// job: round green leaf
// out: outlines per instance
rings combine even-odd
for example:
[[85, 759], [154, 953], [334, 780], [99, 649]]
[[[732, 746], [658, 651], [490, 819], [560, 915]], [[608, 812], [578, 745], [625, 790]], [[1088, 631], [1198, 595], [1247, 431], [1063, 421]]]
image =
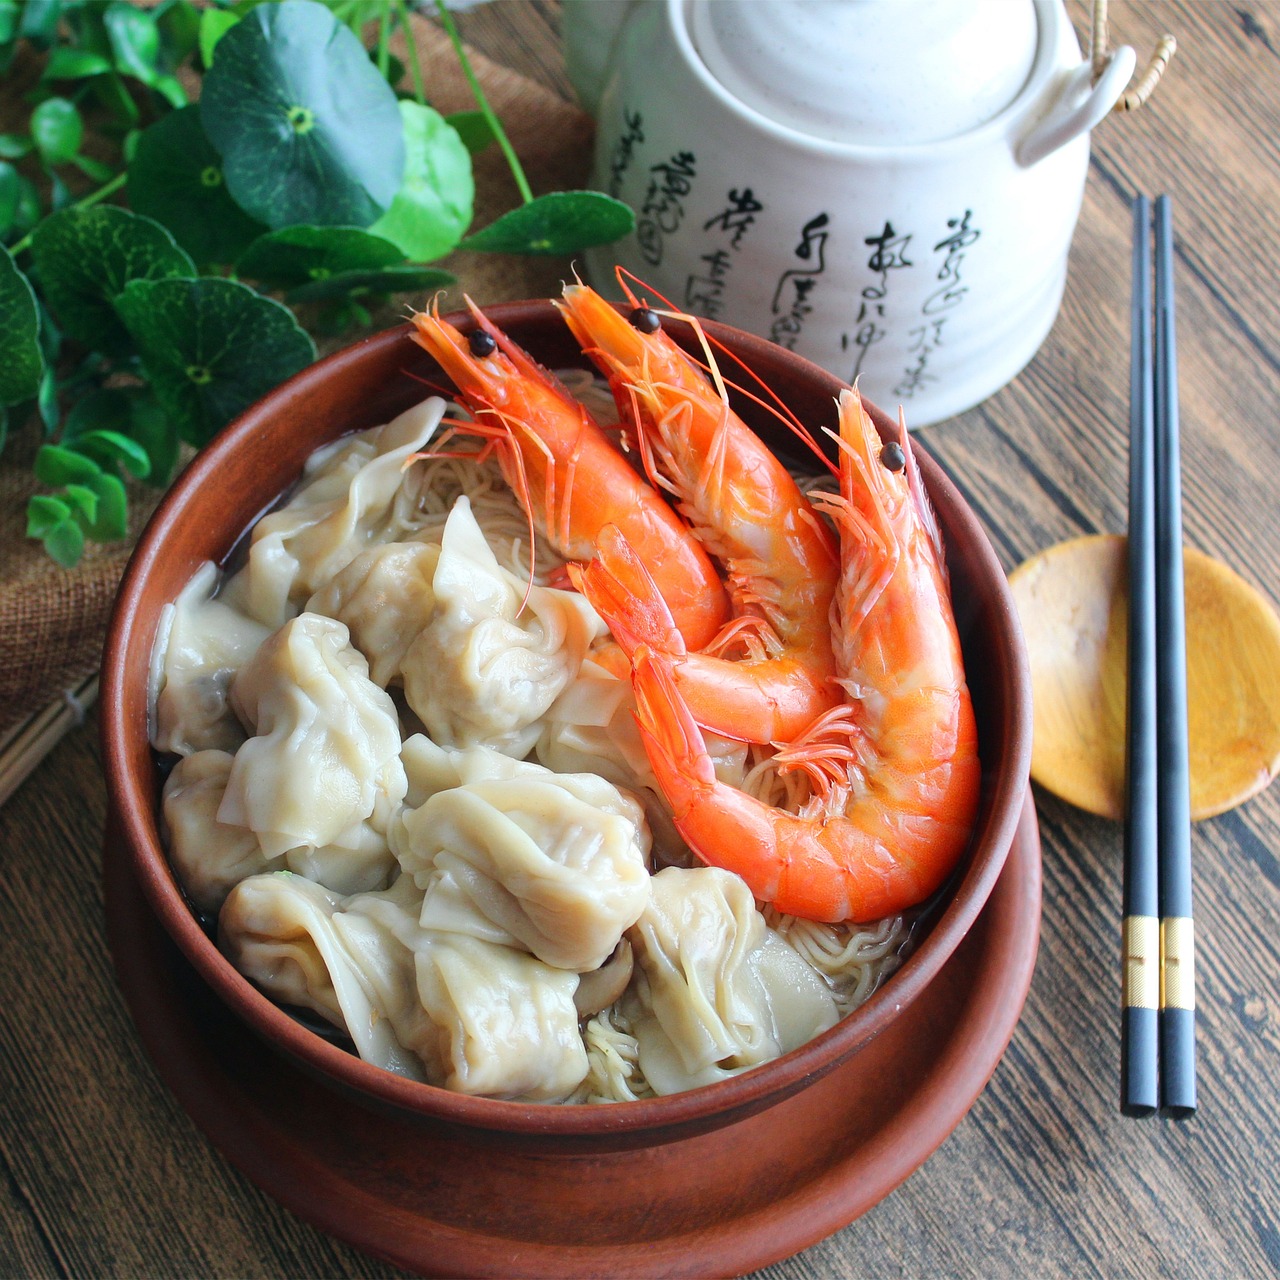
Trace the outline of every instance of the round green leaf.
[[634, 225], [634, 214], [628, 205], [598, 192], [573, 191], [546, 194], [503, 215], [462, 242], [461, 248], [479, 251], [539, 255], [564, 255], [592, 245], [609, 243], [628, 233]]
[[83, 138], [83, 124], [77, 108], [67, 99], [52, 97], [41, 103], [32, 113], [30, 121], [30, 132], [42, 159], [48, 165], [64, 163], [78, 152]]
[[55, 369], [48, 362], [42, 376], [37, 394], [37, 408], [45, 429], [46, 437], [50, 436], [57, 428], [60, 421], [61, 414]]
[[105, 8], [103, 20], [111, 46], [116, 69], [139, 80], [145, 84], [151, 84], [157, 75], [157, 61], [160, 50], [160, 36], [155, 20], [150, 13], [131, 4], [116, 0]]
[[199, 103], [204, 130], [221, 157], [231, 196], [252, 216], [274, 228], [298, 224], [367, 226], [389, 207], [401, 184], [405, 159], [403, 132], [395, 95], [372, 64], [360, 42], [321, 5], [309, 0], [287, 0], [255, 8], [221, 37], [214, 62], [206, 74]]
[[115, 171], [109, 166], [88, 156], [78, 155], [72, 158], [72, 163], [83, 173], [92, 180], [98, 183], [105, 183], [111, 180], [115, 175]]
[[35, 186], [29, 179], [20, 175], [18, 181], [18, 198], [14, 230], [22, 234], [32, 229], [39, 221], [41, 217], [39, 194]]
[[91, 50], [62, 45], [53, 49], [41, 79], [53, 81], [85, 78], [106, 72], [111, 69], [111, 62], [105, 57]]
[[136, 475], [157, 487], [164, 487], [168, 482], [176, 463], [180, 443], [176, 431], [149, 391], [141, 387], [109, 387], [93, 389], [79, 399], [67, 414], [62, 440], [83, 449], [85, 440], [101, 435], [126, 437], [143, 451], [146, 467], [139, 467], [137, 456], [124, 464]]
[[26, 533], [29, 538], [43, 538], [64, 521], [68, 519], [71, 513], [67, 504], [60, 499], [47, 495], [33, 495], [28, 499], [27, 516], [28, 520]]
[[7, 236], [16, 223], [21, 189], [20, 184], [20, 177], [16, 169], [6, 161], [0, 161], [0, 237]]
[[237, 275], [260, 281], [273, 288], [290, 288], [353, 271], [374, 271], [403, 262], [406, 256], [391, 241], [357, 228], [296, 226], [268, 233], [254, 242], [236, 264]]
[[0, 406], [14, 404], [34, 397], [38, 393], [45, 365], [40, 345], [39, 314], [35, 294], [29, 282], [16, 265], [8, 250], [0, 246], [0, 350], [4, 350], [4, 358], [0, 362]]
[[43, 535], [42, 541], [48, 554], [58, 563], [66, 568], [74, 567], [79, 561], [83, 552], [85, 539], [83, 531], [72, 515]]
[[46, 219], [33, 233], [32, 252], [45, 296], [66, 332], [95, 350], [113, 354], [128, 350], [128, 336], [113, 307], [112, 301], [131, 280], [196, 275], [195, 265], [164, 227], [151, 219], [113, 206], [100, 205], [84, 209], [69, 209]]
[[84, 525], [84, 533], [94, 541], [105, 542], [124, 538], [128, 531], [126, 491], [122, 482], [118, 476], [106, 473], [101, 473], [85, 482], [85, 486], [96, 498], [95, 508]]
[[399, 108], [403, 123], [406, 151], [404, 182], [387, 212], [369, 228], [371, 232], [395, 243], [409, 259], [421, 262], [433, 260], [453, 250], [470, 224], [473, 212], [474, 186], [470, 153], [455, 129], [432, 109], [410, 101], [400, 101]]
[[64, 488], [63, 495], [81, 527], [87, 531], [96, 519], [98, 507], [98, 494], [86, 485], [70, 482]]
[[41, 48], [49, 47], [56, 40], [58, 24], [61, 14], [61, 0], [27, 0], [22, 7], [17, 34], [28, 39]]
[[95, 461], [86, 455], [60, 445], [45, 444], [38, 450], [33, 468], [35, 476], [44, 484], [56, 486], [85, 482], [89, 477], [99, 474], [101, 469]]
[[190, 101], [182, 84], [177, 78], [171, 75], [161, 74], [154, 79], [150, 87], [158, 94], [165, 99], [174, 110], [179, 110], [185, 107]]
[[172, 72], [184, 63], [198, 48], [201, 19], [200, 12], [187, 0], [175, 0], [159, 7], [155, 12], [156, 23], [160, 36], [161, 47], [157, 65], [163, 70]]
[[200, 14], [199, 45], [202, 63], [206, 69], [212, 65], [215, 48], [223, 35], [240, 21], [240, 16], [230, 11], [214, 9], [206, 9]]
[[219, 429], [292, 374], [315, 359], [315, 346], [287, 308], [236, 281], [207, 277], [195, 279], [134, 280], [117, 299], [117, 308], [136, 344], [158, 401], [178, 425], [183, 438], [199, 446], [207, 442]]
[[144, 478], [150, 473], [150, 459], [146, 449], [136, 441], [118, 432], [101, 429], [95, 429], [83, 433], [75, 439], [74, 447], [99, 463], [100, 467], [109, 473], [113, 472], [116, 464], [120, 464], [137, 478]]
[[292, 290], [285, 297], [290, 304], [411, 292], [429, 292], [455, 283], [455, 277], [448, 272], [431, 267], [401, 266], [377, 271], [357, 271], [341, 273], [324, 279], [315, 280]]
[[221, 159], [203, 132], [198, 106], [190, 106], [166, 115], [139, 134], [137, 147], [127, 172], [130, 207], [169, 228], [180, 245], [199, 263], [230, 263], [264, 230], [261, 224], [252, 220], [231, 197], [223, 175]]

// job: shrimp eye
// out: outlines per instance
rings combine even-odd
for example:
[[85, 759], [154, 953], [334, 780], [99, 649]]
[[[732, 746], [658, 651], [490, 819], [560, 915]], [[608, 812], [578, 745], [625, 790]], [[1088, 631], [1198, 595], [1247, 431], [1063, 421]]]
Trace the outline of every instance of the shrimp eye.
[[483, 358], [492, 354], [497, 346], [496, 340], [490, 333], [478, 327], [469, 334], [469, 348], [472, 355], [477, 358]]
[[630, 314], [629, 319], [631, 324], [639, 331], [646, 334], [651, 334], [661, 328], [661, 320], [657, 312], [649, 308], [643, 307], [636, 307]]
[[899, 472], [905, 467], [906, 463], [905, 455], [901, 445], [896, 442], [890, 442], [884, 445], [879, 455], [879, 460], [885, 468], [893, 472]]

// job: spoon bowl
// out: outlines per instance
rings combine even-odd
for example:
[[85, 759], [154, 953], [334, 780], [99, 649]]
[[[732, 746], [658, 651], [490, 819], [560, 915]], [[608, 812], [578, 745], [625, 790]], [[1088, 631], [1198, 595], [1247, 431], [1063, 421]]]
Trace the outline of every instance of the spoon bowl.
[[[1016, 568], [1009, 580], [1028, 646], [1033, 693], [1032, 779], [1053, 793], [1087, 811], [1119, 821], [1124, 816], [1127, 615], [1126, 539], [1118, 535], [1097, 535], [1068, 540], [1045, 549]], [[1265, 788], [1280, 769], [1280, 617], [1267, 599], [1226, 566], [1197, 550], [1184, 548], [1191, 818], [1198, 820], [1230, 810]]]

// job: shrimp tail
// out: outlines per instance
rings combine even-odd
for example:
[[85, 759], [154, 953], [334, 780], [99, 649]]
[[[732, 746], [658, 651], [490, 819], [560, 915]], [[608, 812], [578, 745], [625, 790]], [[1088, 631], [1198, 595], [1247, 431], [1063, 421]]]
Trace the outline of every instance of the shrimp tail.
[[[758, 897], [769, 901], [778, 891], [778, 864], [772, 854], [774, 839], [768, 810], [750, 795], [720, 782], [696, 719], [679, 691], [673, 666], [669, 658], [642, 645], [632, 656], [632, 686], [636, 701], [636, 721], [660, 790], [670, 806], [676, 828], [704, 862], [739, 873]], [[715, 858], [704, 856], [701, 850], [706, 847], [708, 818], [727, 838], [716, 842]]]
[[686, 656], [685, 643], [653, 577], [638, 554], [615, 525], [602, 528], [595, 556], [587, 564], [570, 566], [570, 576], [574, 584], [606, 622], [615, 640], [629, 653], [643, 645], [677, 659]]

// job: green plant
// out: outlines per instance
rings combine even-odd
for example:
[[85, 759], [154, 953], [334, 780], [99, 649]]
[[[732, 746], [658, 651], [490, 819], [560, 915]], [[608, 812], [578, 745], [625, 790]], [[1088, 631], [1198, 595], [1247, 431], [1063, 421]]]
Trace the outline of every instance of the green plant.
[[[38, 412], [46, 436], [35, 457], [34, 475], [51, 490], [29, 500], [28, 531], [64, 566], [77, 563], [86, 542], [122, 538], [127, 531], [126, 475], [167, 485], [184, 442], [198, 447], [253, 401], [316, 357], [312, 335], [370, 323], [369, 303], [397, 293], [431, 291], [454, 280], [433, 263], [459, 246], [490, 252], [562, 254], [616, 239], [630, 229], [634, 216], [625, 205], [595, 192], [552, 192], [536, 198], [474, 75], [443, 0], [434, 3], [476, 94], [478, 110], [445, 118], [431, 107], [408, 21], [415, 0], [238, 0], [198, 11], [189, 0], [166, 0], [147, 10], [121, 0], [0, 0], [0, 75], [8, 70], [22, 41], [45, 57], [25, 130], [0, 136], [0, 450], [10, 422]], [[469, 236], [474, 192], [471, 155], [494, 142], [504, 150], [523, 204]], [[203, 70], [199, 101], [190, 103], [179, 72]], [[398, 27], [407, 34], [408, 66], [390, 55], [389, 40]]]

